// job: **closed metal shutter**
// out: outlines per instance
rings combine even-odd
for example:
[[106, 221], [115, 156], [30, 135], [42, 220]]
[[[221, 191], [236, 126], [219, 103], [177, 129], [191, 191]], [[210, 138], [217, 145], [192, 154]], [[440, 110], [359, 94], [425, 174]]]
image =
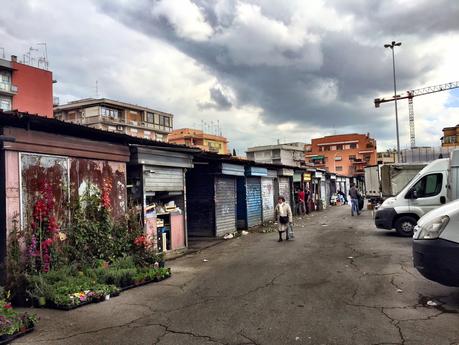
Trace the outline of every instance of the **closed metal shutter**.
[[261, 188], [261, 183], [260, 178], [254, 177], [247, 177], [246, 188], [247, 212], [247, 225], [249, 228], [255, 226], [262, 224], [262, 211]]
[[216, 231], [216, 236], [221, 237], [227, 233], [236, 231], [236, 182], [235, 178], [229, 177], [215, 177], [215, 209]]
[[274, 219], [274, 186], [272, 178], [262, 178], [261, 183], [262, 198], [263, 212], [263, 222], [269, 221]]
[[144, 188], [145, 192], [164, 191], [183, 191], [184, 187], [183, 183], [184, 181], [182, 168], [171, 168], [155, 166], [150, 166], [146, 165], [148, 166], [144, 166]]
[[279, 177], [279, 195], [284, 197], [287, 203], [292, 207], [294, 207], [293, 206], [290, 199], [291, 192], [290, 189], [290, 181], [288, 177]]
[[191, 237], [215, 237], [214, 224], [214, 218], [215, 214], [214, 209], [214, 184], [213, 182], [214, 176], [209, 174], [200, 166], [187, 171], [186, 180], [187, 187], [186, 189], [187, 195], [186, 199], [187, 205], [187, 213], [188, 235]]

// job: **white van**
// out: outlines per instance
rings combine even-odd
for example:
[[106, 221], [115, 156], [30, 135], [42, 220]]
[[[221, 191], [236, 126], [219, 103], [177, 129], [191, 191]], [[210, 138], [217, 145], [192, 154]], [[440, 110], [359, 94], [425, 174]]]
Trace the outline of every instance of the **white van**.
[[398, 233], [403, 236], [412, 236], [416, 224], [419, 218], [428, 212], [444, 204], [457, 198], [458, 187], [459, 150], [455, 150], [451, 152], [451, 159], [439, 159], [432, 162], [420, 171], [395, 197], [391, 197], [385, 200], [376, 212], [375, 219], [375, 224], [377, 228], [386, 229], [391, 229], [395, 228]]
[[426, 214], [418, 221], [413, 238], [413, 257], [414, 265], [419, 272], [425, 277], [429, 279], [448, 286], [454, 286], [459, 287], [459, 200], [455, 200]]

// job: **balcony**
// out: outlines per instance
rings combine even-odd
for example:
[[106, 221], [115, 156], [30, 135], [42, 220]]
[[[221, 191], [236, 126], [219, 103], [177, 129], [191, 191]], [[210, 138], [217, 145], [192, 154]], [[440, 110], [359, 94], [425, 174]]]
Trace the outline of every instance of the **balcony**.
[[3, 94], [7, 95], [12, 96], [17, 94], [18, 90], [17, 86], [13, 85], [9, 83], [4, 82], [0, 82], [0, 93]]

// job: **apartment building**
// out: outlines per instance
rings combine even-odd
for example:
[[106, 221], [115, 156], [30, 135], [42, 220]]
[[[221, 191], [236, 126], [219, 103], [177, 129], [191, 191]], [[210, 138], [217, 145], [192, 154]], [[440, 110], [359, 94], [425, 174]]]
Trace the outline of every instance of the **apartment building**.
[[129, 135], [157, 141], [167, 141], [167, 135], [173, 130], [173, 115], [171, 114], [140, 106], [103, 98], [99, 99], [89, 98], [70, 102], [67, 104], [54, 107], [54, 117], [60, 120], [79, 124], [95, 128]]
[[53, 116], [53, 83], [52, 72], [45, 69], [25, 64], [17, 61], [17, 57], [13, 55], [10, 60], [0, 59], [0, 109], [4, 111], [15, 110], [52, 118]]
[[168, 142], [178, 144], [190, 146], [199, 148], [204, 151], [212, 152], [220, 154], [228, 154], [228, 141], [225, 137], [217, 135], [206, 133], [204, 131], [195, 129], [187, 128], [180, 129], [174, 130], [168, 135]]
[[271, 145], [251, 147], [247, 149], [246, 153], [247, 159], [262, 163], [280, 164], [292, 166], [305, 166], [305, 151], [309, 148], [308, 144], [298, 142], [290, 143]]
[[453, 127], [449, 127], [443, 128], [443, 137], [441, 138], [442, 146], [443, 147], [459, 147], [459, 124]]
[[377, 153], [376, 140], [371, 138], [368, 134], [360, 134], [355, 133], [351, 134], [346, 134], [327, 136], [311, 140], [311, 151], [305, 153], [305, 158], [307, 162], [314, 164], [315, 167], [327, 169], [330, 172], [348, 176], [358, 176], [363, 175], [365, 166], [370, 165], [375, 165], [377, 162]]

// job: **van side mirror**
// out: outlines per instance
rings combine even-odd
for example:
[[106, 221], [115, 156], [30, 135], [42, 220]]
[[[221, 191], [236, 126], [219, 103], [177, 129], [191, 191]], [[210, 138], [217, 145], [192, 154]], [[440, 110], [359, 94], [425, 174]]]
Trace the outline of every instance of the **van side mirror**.
[[410, 198], [412, 199], [416, 199], [418, 198], [418, 194], [416, 190], [411, 190], [410, 193]]

